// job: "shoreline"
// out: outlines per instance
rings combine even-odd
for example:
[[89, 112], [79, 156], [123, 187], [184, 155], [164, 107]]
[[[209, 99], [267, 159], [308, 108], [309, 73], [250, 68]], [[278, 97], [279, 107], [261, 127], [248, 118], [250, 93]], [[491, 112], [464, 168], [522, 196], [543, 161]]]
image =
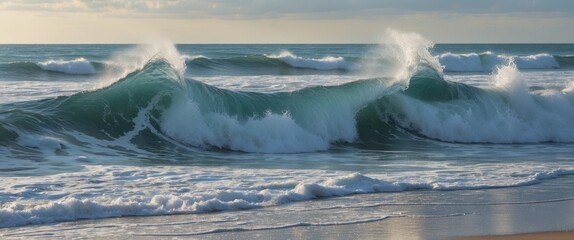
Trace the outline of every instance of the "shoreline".
[[536, 239], [553, 240], [574, 239], [574, 230], [569, 230], [565, 231], [560, 231], [538, 232], [524, 233], [505, 235], [486, 235], [482, 236], [460, 237], [454, 239], [458, 240], [485, 240], [489, 239], [496, 240], [534, 240]]
[[478, 190], [448, 191], [418, 191], [395, 193], [363, 194], [344, 197], [327, 198], [269, 207], [236, 211], [227, 211], [199, 214], [189, 214], [158, 216], [109, 218], [26, 226], [0, 229], [0, 237], [21, 238], [49, 236], [55, 238], [79, 238], [87, 236], [98, 239], [125, 238], [155, 239], [159, 237], [169, 239], [187, 238], [210, 239], [232, 239], [247, 240], [255, 238], [262, 239], [429, 239], [477, 240], [488, 239], [574, 239], [574, 197], [571, 192], [567, 191], [574, 182], [574, 177], [565, 177], [533, 185], [521, 187]]

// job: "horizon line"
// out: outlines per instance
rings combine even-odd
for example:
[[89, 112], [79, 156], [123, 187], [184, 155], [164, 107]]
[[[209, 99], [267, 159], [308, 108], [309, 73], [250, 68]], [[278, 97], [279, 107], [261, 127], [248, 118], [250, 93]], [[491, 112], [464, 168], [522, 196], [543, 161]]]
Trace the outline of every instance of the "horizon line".
[[[377, 45], [382, 43], [372, 42], [352, 42], [346, 43], [342, 42], [336, 43], [328, 43], [324, 42], [318, 43], [304, 43], [306, 42], [298, 43], [195, 43], [177, 42], [172, 43], [178, 45]], [[435, 45], [476, 45], [488, 45], [501, 44], [499, 45], [508, 44], [522, 45], [533, 44], [574, 44], [574, 42], [442, 42], [438, 43], [432, 43]], [[0, 45], [142, 45], [149, 44], [144, 42], [139, 43], [117, 42], [91, 43], [86, 43], [0, 43]]]

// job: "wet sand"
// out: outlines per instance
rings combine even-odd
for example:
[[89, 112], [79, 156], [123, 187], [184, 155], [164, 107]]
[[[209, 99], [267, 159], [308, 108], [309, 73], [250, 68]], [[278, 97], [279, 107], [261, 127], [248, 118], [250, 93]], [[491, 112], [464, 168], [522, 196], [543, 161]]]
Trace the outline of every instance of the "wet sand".
[[574, 239], [574, 231], [562, 231], [558, 232], [546, 232], [532, 233], [516, 234], [510, 235], [490, 236], [486, 236], [464, 237], [458, 238], [458, 240], [488, 240], [486, 239], [493, 240], [567, 240]]

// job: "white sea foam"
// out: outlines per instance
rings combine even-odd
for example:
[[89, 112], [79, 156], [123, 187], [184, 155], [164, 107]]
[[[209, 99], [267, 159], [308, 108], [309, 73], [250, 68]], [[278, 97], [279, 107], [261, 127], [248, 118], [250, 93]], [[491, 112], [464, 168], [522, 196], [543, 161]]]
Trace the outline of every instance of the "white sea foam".
[[574, 93], [574, 81], [568, 81], [567, 85], [566, 86], [562, 91], [566, 94], [570, 94]]
[[[337, 94], [333, 93], [314, 96], [314, 101], [299, 106], [290, 112], [276, 113], [268, 112], [262, 116], [255, 116], [243, 121], [225, 113], [201, 111], [197, 102], [184, 96], [178, 99], [162, 116], [161, 125], [162, 132], [178, 141], [195, 146], [212, 146], [247, 152], [278, 153], [286, 153], [307, 152], [327, 150], [332, 142], [353, 142], [357, 136], [355, 116], [363, 107], [389, 90], [381, 85], [377, 85], [358, 89], [350, 94]], [[210, 102], [203, 102], [204, 105]]]
[[53, 137], [41, 136], [36, 136], [27, 134], [29, 135], [23, 135], [18, 138], [18, 143], [23, 146], [34, 148], [40, 151], [48, 153], [53, 153], [63, 147], [66, 141]]
[[430, 54], [429, 49], [433, 46], [432, 42], [426, 39], [419, 34], [411, 32], [402, 32], [392, 29], [387, 29], [384, 35], [381, 37], [379, 45], [366, 53], [361, 64], [363, 66], [362, 75], [369, 78], [378, 77], [390, 77], [386, 84], [391, 85], [399, 84], [406, 88], [408, 87], [410, 79], [420, 65], [424, 64], [432, 68], [441, 74], [443, 69], [436, 59]]
[[[127, 216], [158, 215], [188, 213], [199, 213], [264, 207], [318, 198], [342, 196], [365, 193], [409, 191], [418, 189], [439, 190], [480, 189], [496, 187], [508, 187], [535, 184], [545, 179], [574, 174], [574, 167], [548, 164], [541, 165], [525, 163], [521, 164], [479, 164], [469, 168], [455, 162], [443, 166], [440, 170], [408, 173], [391, 173], [364, 175], [359, 173], [339, 172], [319, 170], [302, 170], [244, 169], [166, 166], [141, 167], [119, 166], [86, 166], [85, 171], [33, 177], [3, 177], [5, 187], [0, 196], [4, 203], [0, 205], [0, 226], [5, 227], [75, 220]], [[27, 196], [23, 200], [16, 196]]]
[[450, 72], [490, 72], [496, 70], [499, 65], [507, 64], [513, 61], [519, 69], [555, 69], [560, 68], [560, 65], [552, 55], [544, 53], [524, 56], [517, 56], [497, 55], [491, 52], [478, 53], [456, 54], [448, 52], [437, 56], [438, 61], [444, 66], [444, 70]]
[[64, 60], [50, 60], [42, 62], [37, 62], [37, 66], [44, 70], [48, 71], [59, 72], [69, 74], [75, 74], [82, 75], [93, 74], [97, 73], [96, 70], [90, 62], [84, 58], [79, 58], [72, 60], [68, 61]]
[[212, 146], [250, 152], [279, 153], [319, 151], [328, 149], [329, 141], [301, 127], [286, 113], [282, 115], [269, 113], [260, 118], [252, 118], [243, 122], [234, 117], [218, 113], [202, 113], [195, 102], [190, 100], [184, 101], [173, 106], [164, 114], [162, 122], [162, 132], [182, 142], [196, 146]]
[[519, 143], [560, 142], [574, 142], [574, 131], [571, 127], [574, 123], [574, 96], [563, 91], [547, 91], [542, 94], [530, 93], [522, 80], [522, 76], [514, 64], [509, 64], [498, 69], [492, 77], [491, 89], [471, 99], [442, 102], [426, 102], [403, 96], [398, 96], [393, 99], [393, 105], [401, 106], [396, 115], [400, 123], [407, 127], [417, 131], [428, 137], [445, 141], [462, 142], [503, 143]]
[[283, 51], [279, 54], [275, 55], [267, 55], [268, 58], [279, 59], [288, 64], [294, 67], [303, 68], [307, 68], [321, 70], [333, 70], [337, 69], [346, 70], [354, 70], [358, 69], [358, 65], [347, 61], [342, 57], [327, 56], [319, 59], [315, 58], [305, 58], [297, 56], [288, 51]]

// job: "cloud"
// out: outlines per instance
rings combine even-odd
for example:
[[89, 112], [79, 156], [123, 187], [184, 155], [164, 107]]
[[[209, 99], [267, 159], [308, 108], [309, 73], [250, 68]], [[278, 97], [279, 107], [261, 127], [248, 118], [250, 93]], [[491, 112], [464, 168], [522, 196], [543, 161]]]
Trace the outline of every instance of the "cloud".
[[492, 0], [470, 1], [442, 0], [358, 0], [354, 1], [340, 0], [216, 0], [209, 1], [195, 0], [112, 0], [105, 1], [97, 0], [49, 0], [45, 1], [27, 0], [7, 0], [0, 4], [0, 9], [7, 10], [57, 12], [77, 12], [128, 16], [148, 16], [191, 19], [195, 18], [250, 19], [281, 18], [287, 17], [308, 19], [312, 18], [335, 19], [375, 17], [379, 15], [401, 15], [423, 13], [450, 14], [523, 14], [565, 15], [574, 13], [574, 0], [508, 0], [504, 1]]

